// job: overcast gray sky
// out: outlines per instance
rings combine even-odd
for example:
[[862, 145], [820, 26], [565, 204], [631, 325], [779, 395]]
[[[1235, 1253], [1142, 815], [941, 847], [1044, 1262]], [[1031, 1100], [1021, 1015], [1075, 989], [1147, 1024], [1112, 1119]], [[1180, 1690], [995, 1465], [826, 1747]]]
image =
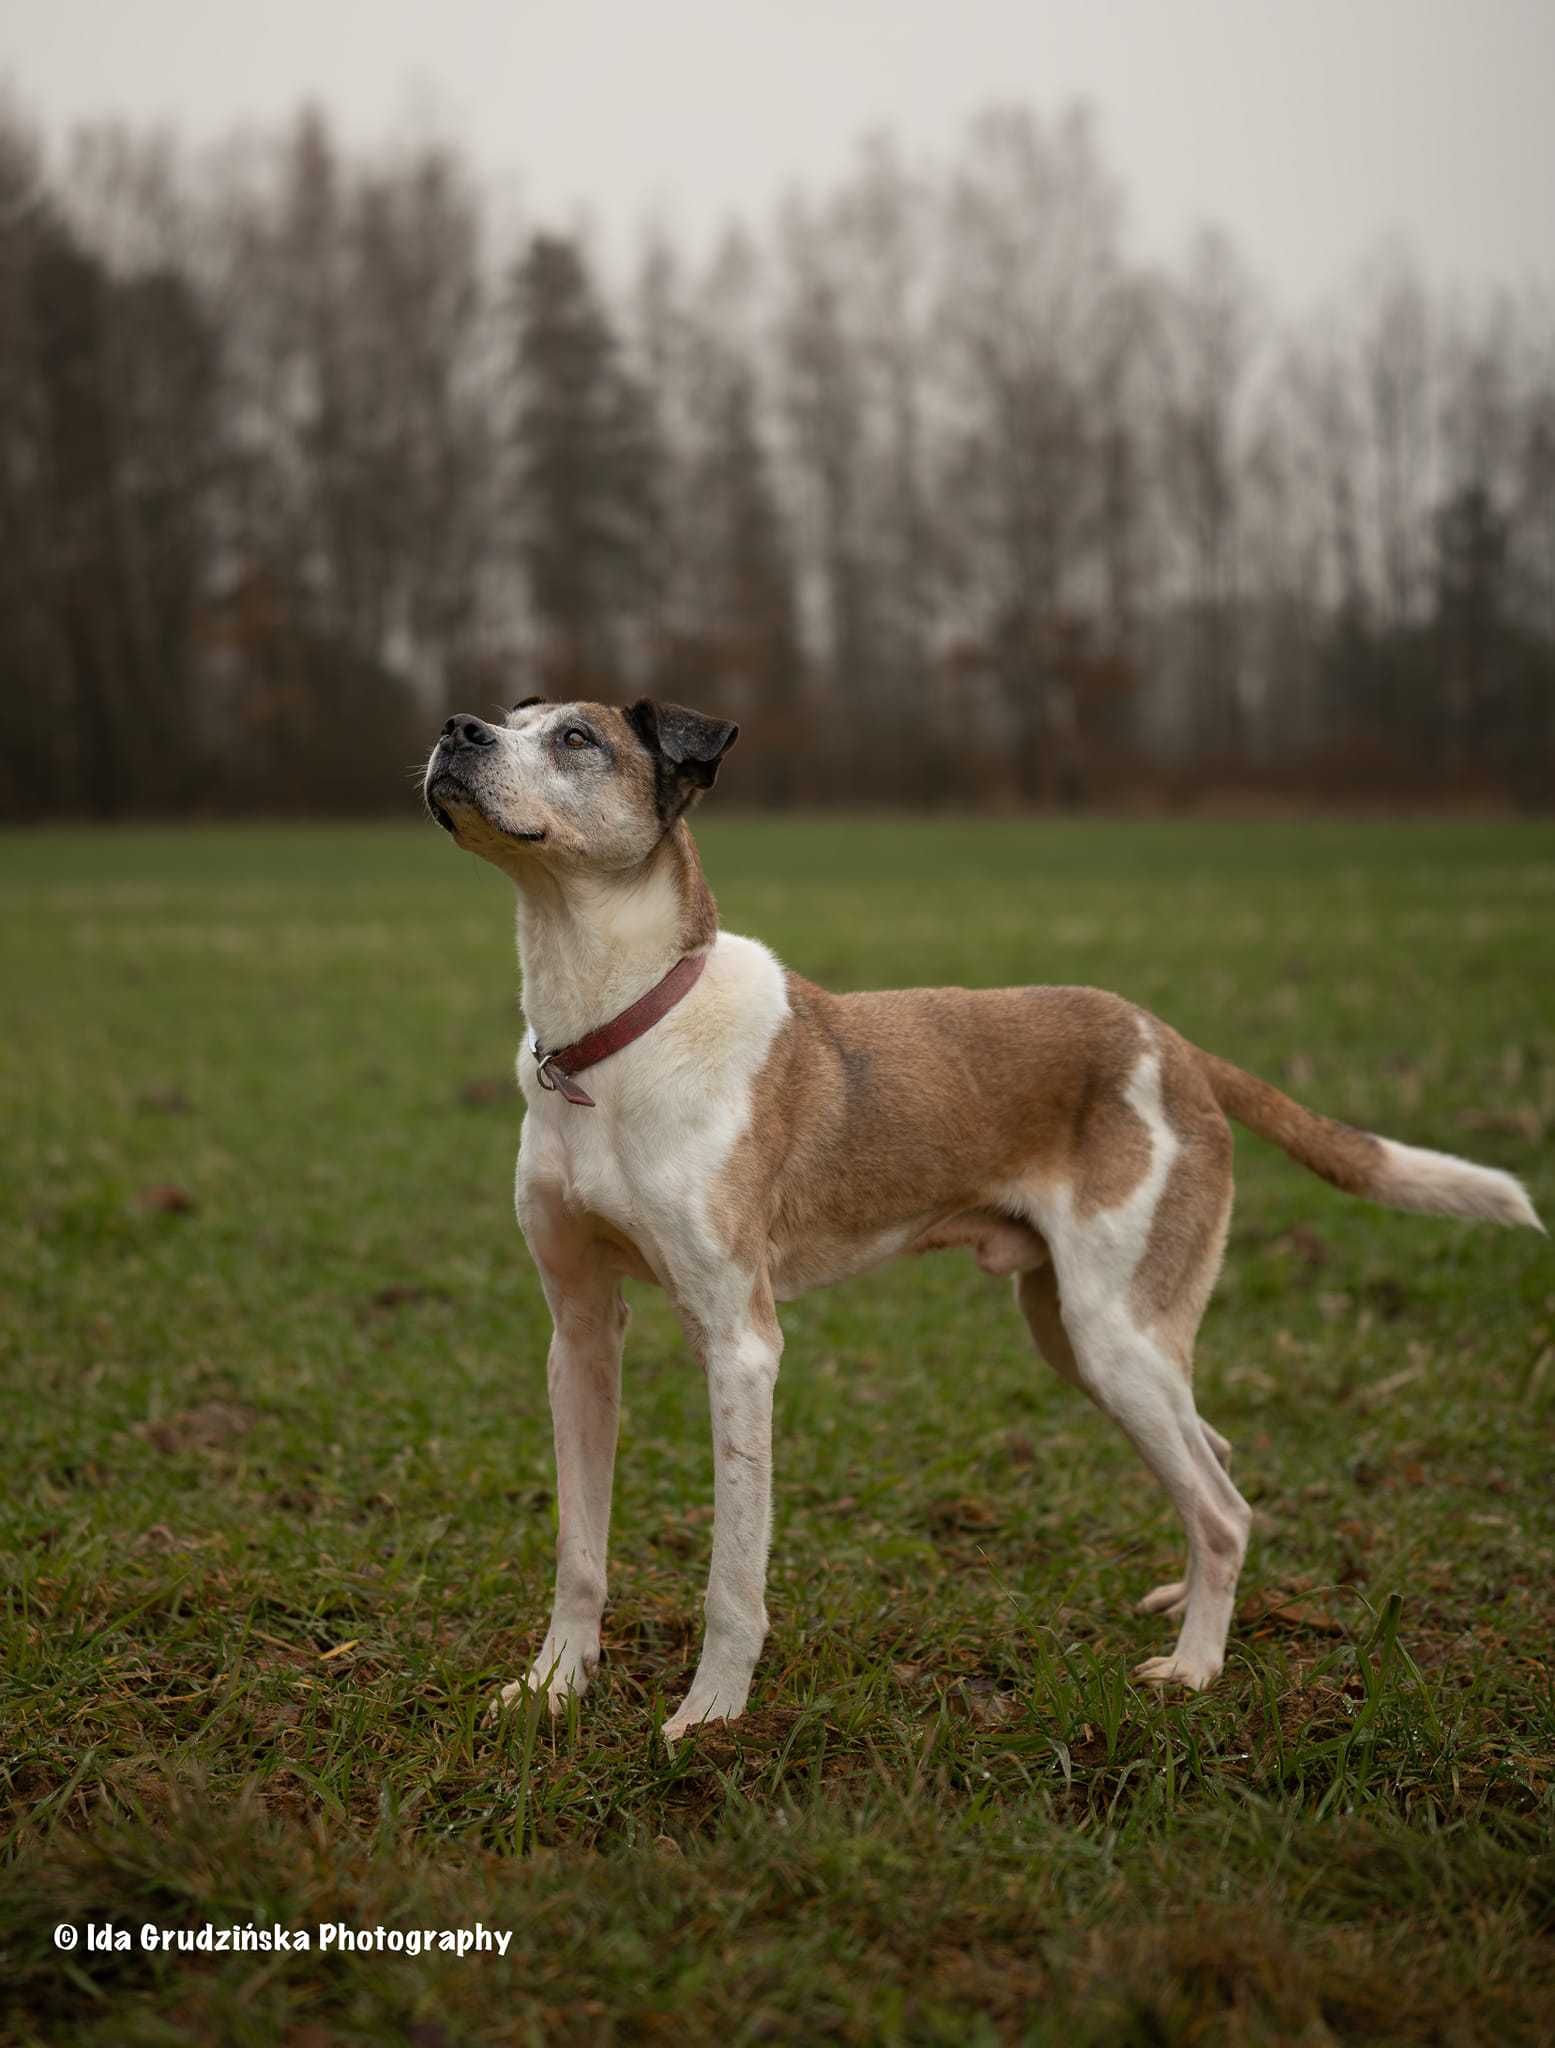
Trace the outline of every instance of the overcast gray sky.
[[943, 150], [972, 111], [995, 98], [1055, 109], [1078, 95], [1095, 105], [1107, 154], [1124, 181], [1135, 251], [1169, 259], [1203, 220], [1225, 224], [1255, 270], [1295, 307], [1340, 286], [1381, 236], [1402, 231], [1439, 283], [1555, 283], [1555, 0], [831, 0], [130, 0], [0, 0], [0, 71], [55, 135], [77, 117], [111, 113], [169, 121], [196, 139], [287, 116], [306, 94], [325, 102], [350, 138], [370, 143], [429, 122], [461, 138], [491, 173], [517, 179], [525, 212], [568, 220], [582, 206], [614, 245], [652, 211], [692, 237], [710, 236], [731, 209], [757, 220], [790, 182], [823, 183], [843, 169], [861, 132], [887, 125], [912, 149]]

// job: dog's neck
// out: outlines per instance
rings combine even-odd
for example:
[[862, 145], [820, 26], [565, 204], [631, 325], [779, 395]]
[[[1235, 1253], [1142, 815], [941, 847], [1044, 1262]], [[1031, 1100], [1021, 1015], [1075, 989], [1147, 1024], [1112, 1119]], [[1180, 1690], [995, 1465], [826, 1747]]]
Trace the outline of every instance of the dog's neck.
[[612, 873], [561, 873], [535, 868], [518, 880], [518, 941], [525, 1018], [544, 1048], [561, 1048], [613, 1018], [660, 981], [682, 955], [710, 946], [718, 933], [716, 908], [687, 826], [678, 820], [639, 867]]

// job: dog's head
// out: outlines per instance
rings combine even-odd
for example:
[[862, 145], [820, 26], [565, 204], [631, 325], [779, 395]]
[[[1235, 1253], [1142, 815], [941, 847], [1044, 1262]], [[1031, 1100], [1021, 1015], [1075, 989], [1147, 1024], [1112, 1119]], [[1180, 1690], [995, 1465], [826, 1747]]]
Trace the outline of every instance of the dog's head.
[[713, 785], [722, 758], [737, 736], [738, 726], [673, 704], [642, 700], [625, 708], [586, 702], [555, 704], [531, 697], [515, 707], [500, 726], [465, 713], [449, 718], [428, 762], [423, 791], [432, 816], [464, 847], [518, 876], [532, 861], [573, 869], [623, 870], [639, 865], [700, 794]]

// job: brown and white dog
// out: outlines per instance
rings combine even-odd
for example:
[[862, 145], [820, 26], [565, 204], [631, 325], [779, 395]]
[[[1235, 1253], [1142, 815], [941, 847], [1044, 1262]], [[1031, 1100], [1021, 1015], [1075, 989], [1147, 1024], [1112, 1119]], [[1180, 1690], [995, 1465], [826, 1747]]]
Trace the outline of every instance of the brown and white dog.
[[[1191, 1386], [1194, 1339], [1221, 1262], [1232, 1202], [1232, 1116], [1344, 1191], [1397, 1207], [1542, 1228], [1522, 1186], [1508, 1174], [1353, 1129], [1308, 1110], [1119, 996], [1083, 987], [939, 988], [833, 995], [786, 971], [761, 944], [723, 933], [683, 814], [713, 780], [738, 728], [673, 705], [527, 702], [496, 727], [470, 715], [449, 719], [425, 774], [427, 804], [458, 843], [515, 880], [527, 1039], [517, 1063], [527, 1106], [517, 1166], [516, 1207], [555, 1322], [548, 1369], [558, 1475], [558, 1566], [551, 1623], [530, 1671], [501, 1697], [543, 1688], [554, 1711], [585, 1686], [598, 1661], [624, 1329], [623, 1276], [662, 1285], [707, 1373], [715, 1455], [715, 1514], [702, 1655], [689, 1694], [664, 1728], [671, 1743], [697, 1723], [741, 1714], [767, 1629], [772, 1394], [783, 1343], [775, 1304], [905, 1253], [963, 1245], [988, 1273], [1008, 1276], [1041, 1355], [1115, 1419], [1172, 1498], [1187, 1532], [1186, 1576], [1145, 1594], [1140, 1609], [1182, 1618], [1175, 1649], [1138, 1666], [1139, 1678], [1203, 1689], [1220, 1673], [1251, 1512], [1228, 1475], [1229, 1444], [1197, 1415]], [[583, 1088], [578, 1043], [649, 996], [648, 1009], [596, 1044]]]

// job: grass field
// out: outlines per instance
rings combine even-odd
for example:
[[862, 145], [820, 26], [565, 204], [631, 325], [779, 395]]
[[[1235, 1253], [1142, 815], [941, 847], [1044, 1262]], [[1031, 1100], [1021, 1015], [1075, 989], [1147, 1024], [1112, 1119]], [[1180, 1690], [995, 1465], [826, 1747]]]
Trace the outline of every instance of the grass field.
[[[554, 1523], [542, 1298], [511, 1219], [516, 981], [507, 886], [427, 828], [15, 835], [0, 841], [0, 1086], [5, 1136], [0, 1334], [5, 1410], [0, 2037], [99, 2044], [580, 2041], [1546, 2042], [1555, 2037], [1555, 1492], [1555, 1257], [1546, 1241], [1353, 1205], [1246, 1137], [1229, 1263], [1199, 1351], [1200, 1405], [1229, 1436], [1257, 1521], [1224, 1680], [1200, 1699], [1135, 1691], [1127, 1673], [1171, 1636], [1130, 1604], [1179, 1565], [1174, 1520], [1124, 1443], [1034, 1357], [1007, 1293], [959, 1254], [892, 1268], [786, 1310], [769, 1640], [748, 1719], [664, 1753], [655, 1730], [694, 1662], [712, 1480], [703, 1388], [662, 1301], [634, 1288], [604, 1668], [566, 1723], [482, 1720], [494, 1686], [522, 1670], [544, 1624]], [[725, 918], [826, 983], [1084, 981], [1115, 987], [1340, 1117], [1517, 1170], [1555, 1214], [1555, 832], [1544, 826], [719, 823], [700, 835]], [[507, 1955], [58, 1953], [55, 1924], [460, 1927], [512, 1930]]]

